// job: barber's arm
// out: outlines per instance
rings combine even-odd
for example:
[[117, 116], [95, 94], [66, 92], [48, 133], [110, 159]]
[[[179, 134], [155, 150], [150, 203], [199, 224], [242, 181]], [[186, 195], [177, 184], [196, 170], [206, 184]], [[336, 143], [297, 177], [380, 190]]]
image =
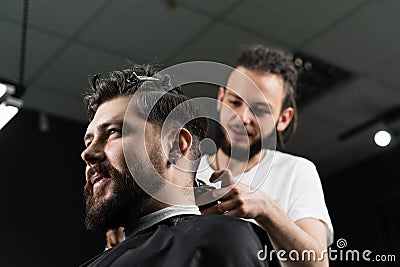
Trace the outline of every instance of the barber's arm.
[[[308, 218], [293, 222], [279, 206], [265, 193], [260, 190], [250, 193], [249, 186], [245, 185], [241, 183], [237, 183], [228, 193], [219, 199], [220, 203], [201, 211], [202, 213], [209, 214], [221, 214], [249, 219], [254, 219], [263, 228], [267, 231], [275, 247], [275, 251], [284, 250], [283, 258], [287, 259], [284, 266], [329, 266], [327, 253], [323, 252], [327, 250], [327, 234], [325, 224], [320, 220]], [[210, 182], [222, 181], [222, 188], [215, 190], [209, 194], [217, 195], [222, 192], [226, 192], [226, 187], [235, 183], [232, 174], [228, 171], [216, 171], [210, 179]], [[292, 250], [299, 252], [291, 255], [302, 255], [303, 250], [314, 251], [317, 259], [308, 261], [308, 253], [303, 261], [300, 256], [300, 261], [291, 261], [289, 255]]]

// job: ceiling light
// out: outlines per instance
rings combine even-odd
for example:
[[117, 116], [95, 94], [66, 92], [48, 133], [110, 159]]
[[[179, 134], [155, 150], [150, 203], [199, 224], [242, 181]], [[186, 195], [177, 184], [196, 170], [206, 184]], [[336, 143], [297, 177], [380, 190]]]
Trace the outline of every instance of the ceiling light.
[[4, 82], [2, 78], [0, 78], [0, 103], [5, 99], [6, 95], [12, 95], [16, 94], [16, 85], [11, 82], [5, 81]]
[[6, 82], [0, 82], [0, 131], [18, 112], [19, 108], [21, 108], [23, 103], [24, 102], [20, 99], [13, 96], [16, 92], [16, 86], [10, 83]]
[[396, 139], [399, 135], [399, 129], [397, 125], [400, 123], [400, 105], [396, 105], [387, 109], [366, 121], [344, 132], [338, 136], [339, 140], [344, 141], [349, 139], [362, 132], [366, 131], [370, 131], [370, 135], [375, 132], [372, 128], [376, 129], [378, 128], [390, 130], [391, 131], [379, 131], [374, 134], [374, 140], [377, 145], [382, 147], [388, 145], [391, 141]]
[[391, 136], [389, 132], [382, 130], [380, 131], [378, 131], [374, 136], [374, 140], [376, 144], [377, 145], [381, 147], [385, 147], [389, 145], [391, 141]]
[[19, 109], [17, 107], [13, 106], [9, 106], [4, 103], [1, 103], [0, 106], [0, 130], [17, 114]]
[[5, 84], [1, 83], [0, 84], [0, 100], [4, 95], [5, 97], [5, 95], [7, 91], [7, 86]]

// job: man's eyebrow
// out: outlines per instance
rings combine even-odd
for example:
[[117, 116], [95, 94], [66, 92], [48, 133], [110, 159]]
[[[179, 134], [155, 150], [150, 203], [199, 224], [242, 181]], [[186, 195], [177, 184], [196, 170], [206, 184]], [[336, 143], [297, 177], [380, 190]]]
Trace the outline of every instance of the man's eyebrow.
[[[101, 124], [96, 127], [100, 131], [105, 129], [112, 125], [116, 125], [122, 128], [123, 124], [123, 120], [121, 119], [112, 119], [110, 120], [105, 122]], [[86, 133], [84, 136], [84, 142], [85, 142], [89, 139], [93, 137], [93, 133]]]
[[112, 119], [110, 120], [105, 122], [101, 124], [96, 127], [99, 130], [103, 130], [107, 128], [112, 125], [116, 125], [120, 127], [124, 126], [123, 125], [123, 119]]
[[83, 141], [84, 139], [84, 143], [88, 142], [86, 141], [92, 138], [93, 136], [94, 135], [90, 133], [86, 133], [84, 136]]
[[[272, 105], [271, 103], [261, 102], [257, 102], [250, 105], [253, 106], [261, 106], [269, 109], [270, 107], [272, 110]], [[227, 95], [234, 97], [241, 100], [242, 101], [244, 101], [244, 99], [238, 95], [232, 92], [228, 91], [227, 90]]]
[[272, 109], [272, 104], [270, 103], [261, 102], [257, 102], [252, 105], [253, 106], [260, 106], [266, 108], [270, 109], [269, 108], [271, 107]]
[[243, 100], [243, 98], [242, 98], [238, 95], [232, 92], [228, 91], [227, 90], [227, 95], [237, 98]]

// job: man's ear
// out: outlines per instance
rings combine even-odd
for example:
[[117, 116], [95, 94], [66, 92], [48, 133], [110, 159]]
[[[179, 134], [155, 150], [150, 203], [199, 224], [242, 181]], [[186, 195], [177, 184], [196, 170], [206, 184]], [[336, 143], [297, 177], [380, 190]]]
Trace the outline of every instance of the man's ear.
[[192, 136], [188, 130], [184, 128], [181, 128], [174, 139], [174, 141], [172, 147], [169, 152], [169, 162], [175, 165], [177, 161], [183, 157], [189, 158], [190, 151], [192, 144]]
[[217, 111], [220, 112], [221, 106], [221, 102], [222, 102], [225, 95], [225, 88], [223, 87], [219, 87], [218, 93], [217, 96]]
[[282, 132], [287, 128], [294, 116], [294, 110], [292, 107], [288, 107], [282, 111], [278, 119], [276, 129], [278, 132]]

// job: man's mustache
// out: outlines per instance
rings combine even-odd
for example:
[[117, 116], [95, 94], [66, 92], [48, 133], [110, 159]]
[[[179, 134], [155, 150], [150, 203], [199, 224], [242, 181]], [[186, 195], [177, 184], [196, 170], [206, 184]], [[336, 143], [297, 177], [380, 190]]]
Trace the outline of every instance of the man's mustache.
[[90, 167], [87, 171], [87, 183], [88, 183], [92, 186], [93, 186], [91, 182], [91, 177], [95, 175], [96, 173], [101, 175], [104, 177], [113, 178], [111, 175], [112, 170], [111, 172], [110, 170], [114, 169], [113, 168], [110, 163], [104, 163], [100, 164], [96, 164], [95, 166]]

